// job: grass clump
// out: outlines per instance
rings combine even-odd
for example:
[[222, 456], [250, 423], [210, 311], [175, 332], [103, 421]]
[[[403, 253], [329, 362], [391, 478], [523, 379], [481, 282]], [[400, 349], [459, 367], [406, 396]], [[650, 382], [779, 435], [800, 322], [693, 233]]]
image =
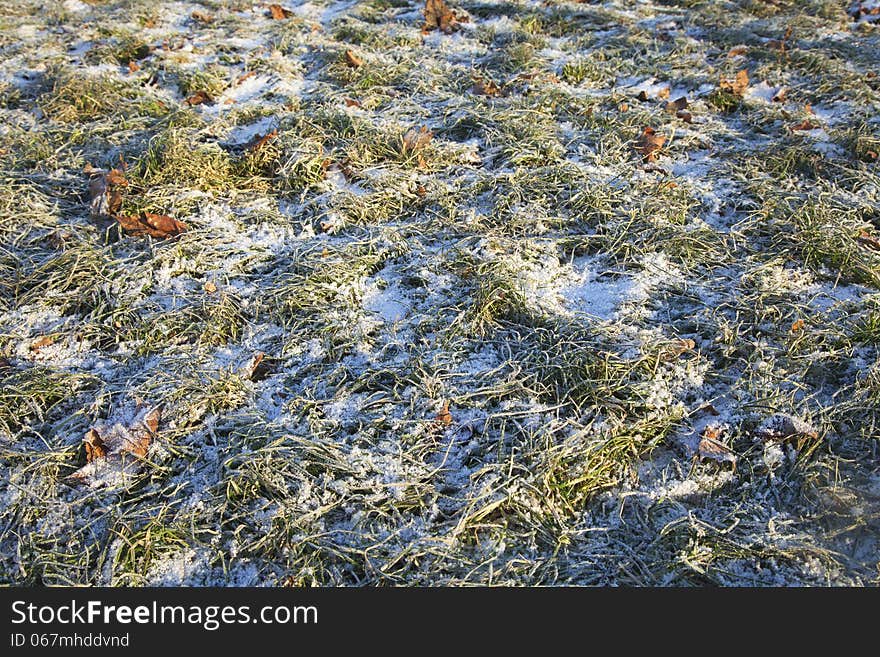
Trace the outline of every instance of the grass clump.
[[47, 74], [47, 90], [38, 97], [37, 104], [50, 119], [63, 123], [74, 124], [134, 113], [155, 117], [163, 116], [167, 111], [160, 103], [149, 98], [145, 91], [128, 82], [123, 81], [109, 74], [90, 74], [78, 73], [69, 69], [57, 69]]

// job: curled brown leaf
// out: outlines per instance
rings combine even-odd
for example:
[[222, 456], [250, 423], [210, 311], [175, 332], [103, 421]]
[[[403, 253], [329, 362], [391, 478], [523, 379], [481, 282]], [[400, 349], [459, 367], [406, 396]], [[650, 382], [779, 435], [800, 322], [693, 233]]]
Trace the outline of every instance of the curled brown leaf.
[[178, 235], [189, 228], [186, 224], [166, 215], [143, 212], [136, 216], [117, 215], [113, 216], [126, 234], [137, 237], [147, 235], [158, 239], [162, 239]]
[[645, 127], [642, 133], [635, 143], [634, 148], [642, 155], [644, 162], [654, 162], [656, 159], [656, 152], [662, 148], [666, 141], [666, 136], [659, 134], [651, 127]]

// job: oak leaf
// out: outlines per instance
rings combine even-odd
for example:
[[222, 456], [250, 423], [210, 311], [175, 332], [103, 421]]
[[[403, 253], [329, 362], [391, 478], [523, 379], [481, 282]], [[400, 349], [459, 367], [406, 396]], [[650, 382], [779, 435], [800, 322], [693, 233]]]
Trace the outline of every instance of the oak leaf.
[[92, 486], [117, 483], [123, 476], [137, 474], [157, 433], [161, 416], [160, 408], [139, 407], [124, 421], [92, 427], [85, 434], [83, 440], [87, 463], [71, 475], [69, 479]]

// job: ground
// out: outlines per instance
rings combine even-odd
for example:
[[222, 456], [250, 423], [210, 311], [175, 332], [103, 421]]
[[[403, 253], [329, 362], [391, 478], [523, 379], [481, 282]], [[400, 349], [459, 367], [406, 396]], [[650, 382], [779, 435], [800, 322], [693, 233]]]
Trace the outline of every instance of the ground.
[[[400, 0], [248, 2], [115, 0], [3, 1], [0, 10], [0, 581], [7, 584], [196, 585], [877, 585], [880, 581], [880, 164], [880, 2], [835, 0], [613, 0], [590, 2], [454, 0], [439, 29], [427, 29], [422, 2]], [[183, 222], [180, 234], [134, 234], [125, 223], [145, 211]], [[114, 167], [125, 181], [114, 201], [95, 210], [95, 188]]]

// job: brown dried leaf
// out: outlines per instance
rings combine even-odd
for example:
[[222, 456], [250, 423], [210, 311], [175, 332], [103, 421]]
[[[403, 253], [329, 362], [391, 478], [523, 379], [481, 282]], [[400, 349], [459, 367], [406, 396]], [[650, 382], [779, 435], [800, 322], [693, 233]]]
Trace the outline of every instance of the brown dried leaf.
[[479, 78], [475, 78], [472, 86], [470, 89], [471, 94], [493, 97], [501, 96], [502, 89], [493, 81], [489, 79]]
[[33, 342], [30, 346], [30, 351], [39, 351], [41, 348], [52, 345], [54, 342], [54, 338], [51, 336], [42, 336]]
[[805, 328], [805, 323], [803, 319], [798, 319], [793, 322], [790, 328], [791, 333], [797, 333]]
[[456, 29], [457, 17], [443, 0], [426, 0], [424, 11], [425, 23], [423, 29], [423, 33], [438, 29], [446, 34], [450, 34]]
[[804, 119], [804, 120], [790, 127], [792, 131], [807, 131], [815, 129], [819, 127], [819, 124], [816, 122], [808, 119]]
[[83, 440], [86, 452], [87, 462], [90, 463], [97, 459], [106, 457], [108, 452], [107, 448], [96, 429], [90, 429], [85, 435]]
[[426, 127], [422, 126], [418, 128], [414, 127], [409, 129], [402, 137], [402, 149], [404, 154], [414, 153], [423, 148], [433, 139], [433, 132]]
[[184, 101], [191, 106], [195, 106], [203, 104], [213, 104], [213, 100], [211, 96], [206, 92], [202, 90], [199, 90], [189, 97]]
[[274, 4], [270, 4], [268, 8], [272, 19], [277, 20], [282, 20], [288, 18], [294, 13], [278, 4]]
[[713, 404], [709, 403], [706, 403], [698, 409], [702, 413], [707, 413], [717, 417], [721, 413], [715, 408]]
[[688, 106], [688, 101], [686, 96], [682, 96], [666, 104], [666, 110], [671, 113], [676, 113], [687, 108]]
[[723, 463], [723, 462], [731, 462], [735, 467], [737, 458], [731, 449], [721, 441], [725, 432], [723, 426], [713, 425], [708, 425], [703, 431], [698, 445], [696, 454], [700, 459], [704, 460], [708, 459]]
[[235, 81], [236, 85], [240, 84], [250, 78], [256, 75], [256, 70], [250, 70], [245, 72], [238, 76]]
[[155, 214], [142, 211], [138, 216], [130, 216], [118, 215], [114, 217], [125, 232], [134, 237], [146, 235], [159, 239], [176, 236], [188, 229], [187, 225], [166, 215]]
[[276, 359], [267, 356], [262, 352], [256, 352], [245, 367], [242, 372], [243, 377], [255, 382], [263, 380], [275, 371], [277, 364]]
[[453, 422], [452, 416], [449, 410], [449, 402], [445, 401], [441, 411], [437, 413], [435, 417], [435, 421], [440, 425], [444, 427], [448, 426]]
[[676, 113], [676, 117], [687, 123], [692, 123], [693, 119], [692, 113], [686, 110], [680, 110]]
[[864, 230], [861, 230], [857, 238], [858, 243], [874, 251], [880, 251], [880, 239]]
[[192, 19], [204, 24], [208, 24], [212, 23], [214, 19], [213, 16], [203, 11], [196, 10], [191, 13]]
[[738, 72], [734, 78], [721, 78], [719, 85], [720, 90], [741, 97], [743, 96], [749, 85], [749, 77], [746, 69], [743, 69]]
[[360, 108], [361, 104], [358, 100], [345, 97], [344, 101], [346, 106], [351, 107], [355, 107]]
[[217, 285], [212, 281], [206, 281], [203, 286], [204, 291], [209, 294], [213, 294], [213, 293], [217, 292]]
[[140, 460], [145, 457], [158, 430], [161, 413], [160, 408], [156, 407], [149, 410], [144, 409], [136, 410], [127, 427], [119, 423], [90, 428], [86, 433], [83, 440], [87, 460], [87, 464], [72, 474], [70, 478], [76, 481], [93, 484], [114, 480], [116, 476], [136, 472], [141, 466]]
[[353, 50], [349, 49], [345, 51], [345, 60], [346, 64], [350, 67], [355, 68], [359, 67], [363, 65], [363, 59], [358, 56]]
[[653, 128], [649, 127], [645, 127], [640, 137], [635, 143], [634, 148], [642, 155], [644, 162], [654, 162], [656, 159], [656, 152], [661, 149], [667, 138], [663, 135], [657, 134]]
[[274, 139], [278, 136], [278, 132], [276, 128], [263, 136], [257, 136], [247, 145], [246, 150], [253, 152], [255, 152], [262, 148], [265, 144]]
[[679, 356], [685, 353], [693, 351], [696, 346], [694, 339], [687, 338], [685, 339], [675, 339], [668, 347], [670, 354], [674, 356]]
[[122, 190], [129, 185], [122, 171], [118, 169], [113, 169], [105, 173], [88, 165], [83, 171], [90, 175], [89, 186], [90, 210], [91, 216], [104, 218], [113, 216], [122, 206]]
[[745, 45], [738, 45], [731, 49], [728, 53], [728, 58], [732, 58], [734, 57], [743, 55], [748, 52], [748, 47]]

